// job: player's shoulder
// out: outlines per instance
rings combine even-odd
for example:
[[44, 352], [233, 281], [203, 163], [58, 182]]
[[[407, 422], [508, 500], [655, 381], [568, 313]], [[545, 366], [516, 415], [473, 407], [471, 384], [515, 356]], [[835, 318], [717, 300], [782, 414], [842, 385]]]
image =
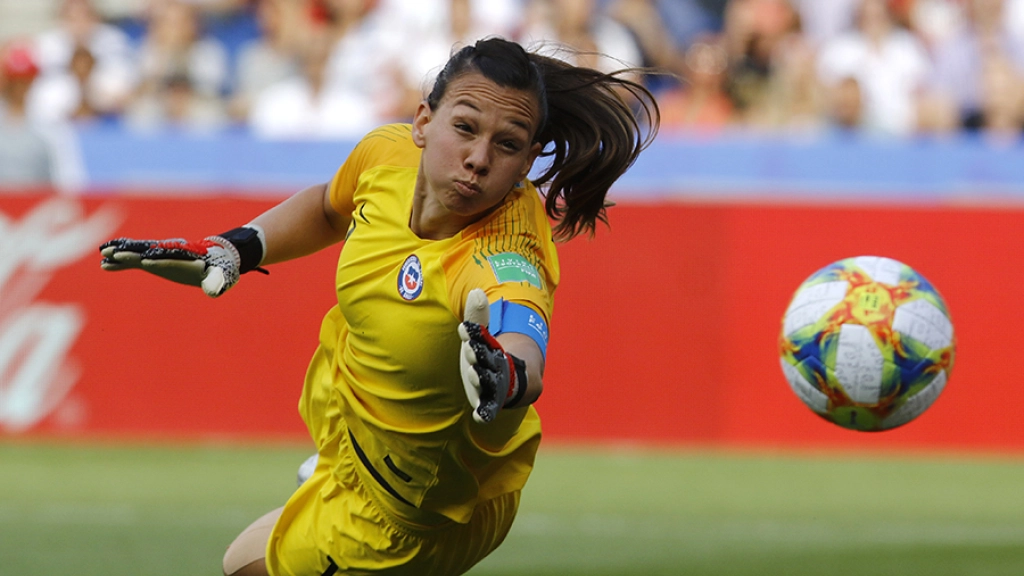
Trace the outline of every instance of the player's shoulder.
[[510, 196], [510, 201], [506, 203], [503, 211], [509, 214], [506, 219], [521, 222], [527, 222], [532, 226], [550, 232], [550, 224], [546, 215], [544, 200], [540, 193], [530, 180], [526, 179], [515, 186]]
[[396, 168], [404, 173], [418, 168], [421, 151], [412, 140], [411, 124], [387, 124], [379, 127], [366, 134], [356, 145], [335, 174], [330, 184], [331, 201], [338, 213], [349, 214], [353, 208], [353, 198], [363, 178], [370, 178], [387, 170]]
[[363, 164], [365, 168], [380, 166], [413, 167], [418, 166], [421, 150], [413, 143], [410, 124], [396, 123], [382, 126], [375, 129], [364, 136], [357, 145], [355, 150], [364, 160]]
[[376, 128], [365, 135], [361, 141], [366, 142], [379, 143], [384, 142], [394, 144], [398, 144], [408, 140], [409, 144], [412, 141], [411, 132], [412, 125], [407, 123], [394, 123], [381, 126]]
[[513, 249], [524, 252], [534, 252], [541, 254], [551, 251], [550, 245], [553, 241], [550, 224], [545, 211], [543, 199], [534, 185], [527, 180], [516, 186], [501, 207], [484, 219], [473, 225], [463, 232], [463, 237], [473, 242], [482, 250]]

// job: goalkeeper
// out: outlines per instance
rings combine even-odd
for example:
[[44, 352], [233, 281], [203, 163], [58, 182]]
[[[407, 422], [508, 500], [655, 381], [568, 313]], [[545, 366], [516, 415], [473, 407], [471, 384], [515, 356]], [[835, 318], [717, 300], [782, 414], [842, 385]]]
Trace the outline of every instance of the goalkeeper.
[[[608, 189], [655, 136], [658, 110], [649, 92], [635, 82], [530, 53], [511, 41], [487, 39], [454, 53], [410, 124], [389, 125], [371, 132], [359, 143], [329, 183], [307, 188], [243, 226], [202, 240], [113, 240], [100, 247], [105, 270], [141, 269], [219, 297], [245, 273], [343, 242], [336, 275], [337, 305], [325, 315], [298, 406], [317, 447], [316, 468], [284, 505], [255, 521], [230, 544], [222, 565], [227, 575], [462, 574], [499, 546], [510, 528], [540, 440], [540, 421], [532, 404], [540, 396], [554, 292], [560, 277], [554, 241], [593, 232], [598, 220], [604, 220]], [[535, 181], [526, 178], [541, 152], [554, 160]], [[647, 113], [635, 115], [624, 93]], [[548, 186], [543, 199], [534, 185]]]

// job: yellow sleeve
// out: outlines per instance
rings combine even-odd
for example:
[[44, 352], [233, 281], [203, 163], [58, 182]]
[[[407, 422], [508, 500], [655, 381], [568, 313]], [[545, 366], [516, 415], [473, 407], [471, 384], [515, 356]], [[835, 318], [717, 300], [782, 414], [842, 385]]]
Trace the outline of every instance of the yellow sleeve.
[[342, 214], [350, 214], [355, 210], [354, 196], [361, 174], [377, 166], [388, 165], [408, 167], [418, 165], [419, 151], [413, 143], [411, 137], [411, 124], [390, 124], [376, 129], [367, 134], [356, 146], [334, 176], [329, 185], [330, 201], [335, 210]]
[[[467, 240], [451, 256], [445, 266], [449, 279], [449, 296], [453, 312], [461, 319], [464, 312], [465, 300], [470, 290], [480, 288], [486, 292], [491, 303], [503, 299], [530, 307], [541, 315], [546, 323], [550, 323], [553, 306], [553, 294], [559, 280], [559, 265], [548, 222], [538, 201], [515, 201], [478, 226], [467, 231]], [[537, 194], [534, 187], [530, 186], [520, 194]]]

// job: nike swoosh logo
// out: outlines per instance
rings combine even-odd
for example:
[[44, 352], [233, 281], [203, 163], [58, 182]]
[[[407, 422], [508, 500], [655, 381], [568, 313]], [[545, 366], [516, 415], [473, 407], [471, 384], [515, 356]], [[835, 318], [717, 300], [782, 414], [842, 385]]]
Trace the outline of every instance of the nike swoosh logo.
[[[353, 218], [350, 226], [346, 234], [345, 239], [346, 241], [350, 237], [355, 230], [357, 225], [358, 221], [357, 219]], [[365, 223], [369, 224], [369, 222], [365, 215], [363, 211], [365, 207], [365, 203], [359, 205], [358, 212], [358, 217], [362, 219]]]

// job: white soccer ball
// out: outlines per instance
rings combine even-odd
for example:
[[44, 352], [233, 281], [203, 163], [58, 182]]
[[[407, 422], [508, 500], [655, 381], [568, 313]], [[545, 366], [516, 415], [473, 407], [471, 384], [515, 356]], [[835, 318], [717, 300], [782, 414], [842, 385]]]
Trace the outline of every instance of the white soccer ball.
[[907, 423], [921, 415], [936, 399], [947, 384], [955, 354], [954, 330], [945, 302], [934, 287], [922, 276], [905, 264], [889, 258], [862, 256], [837, 261], [811, 275], [796, 291], [783, 317], [779, 345], [782, 370], [793, 391], [815, 413], [839, 426], [860, 431], [876, 431], [890, 429]]

